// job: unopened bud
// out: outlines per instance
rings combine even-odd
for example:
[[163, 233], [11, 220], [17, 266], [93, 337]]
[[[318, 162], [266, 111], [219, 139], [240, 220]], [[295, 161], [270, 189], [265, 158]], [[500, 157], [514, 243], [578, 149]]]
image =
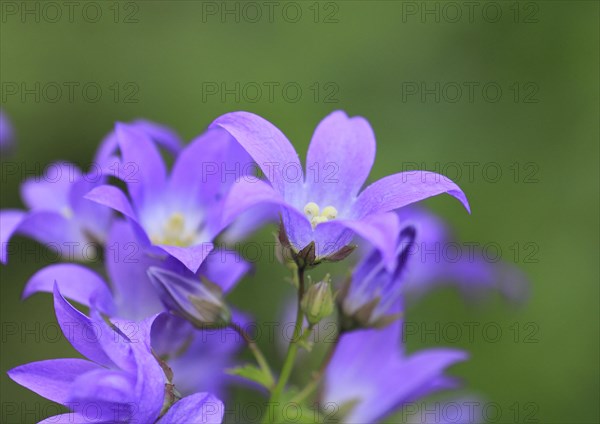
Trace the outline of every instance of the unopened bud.
[[329, 278], [327, 278], [323, 281], [321, 281], [311, 286], [303, 297], [301, 305], [308, 321], [311, 325], [315, 325], [334, 311], [334, 301]]
[[224, 301], [220, 287], [208, 281], [184, 276], [166, 269], [155, 267], [150, 267], [147, 272], [151, 280], [158, 291], [163, 304], [172, 312], [181, 316], [200, 329], [209, 326], [219, 326], [226, 325], [230, 320], [231, 316], [228, 308]]

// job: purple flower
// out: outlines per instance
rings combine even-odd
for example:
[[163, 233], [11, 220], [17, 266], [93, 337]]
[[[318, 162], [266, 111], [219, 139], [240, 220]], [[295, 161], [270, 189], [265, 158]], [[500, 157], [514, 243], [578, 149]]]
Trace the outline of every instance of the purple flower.
[[[127, 124], [146, 134], [159, 146], [164, 148], [174, 156], [178, 155], [182, 149], [183, 144], [177, 133], [168, 127], [148, 120], [139, 119]], [[109, 173], [119, 168], [120, 159], [117, 155], [119, 145], [116, 131], [113, 130], [103, 139], [98, 148], [93, 162], [108, 170]], [[134, 173], [134, 167], [129, 169]]]
[[0, 151], [4, 152], [12, 148], [14, 141], [14, 131], [12, 126], [6, 115], [2, 109], [0, 109]]
[[67, 340], [87, 359], [55, 359], [36, 362], [17, 367], [7, 372], [11, 379], [44, 397], [67, 407], [73, 412], [46, 419], [42, 422], [90, 422], [187, 423], [191, 422], [220, 423], [224, 412], [223, 404], [216, 398], [206, 393], [200, 393], [180, 399], [170, 380], [169, 371], [163, 368], [152, 352], [150, 343], [151, 329], [155, 316], [137, 323], [129, 321], [114, 321], [109, 325], [98, 314], [92, 314], [92, 318], [87, 317], [72, 306], [64, 299], [55, 284], [54, 291], [54, 302], [57, 319]]
[[345, 319], [344, 325], [350, 328], [358, 327], [383, 326], [387, 324], [392, 320], [398, 318], [397, 314], [390, 313], [394, 306], [398, 304], [401, 299], [403, 286], [402, 281], [406, 273], [406, 268], [411, 266], [407, 262], [411, 259], [409, 254], [411, 245], [415, 238], [415, 227], [407, 226], [400, 233], [396, 243], [393, 266], [388, 267], [380, 250], [373, 248], [363, 257], [354, 270], [349, 281], [342, 291], [339, 302]]
[[[210, 131], [199, 137], [184, 149], [176, 159], [172, 170], [169, 176], [160, 153], [152, 141], [150, 134], [133, 125], [117, 124], [115, 134], [122, 157], [121, 166], [135, 167], [135, 173], [125, 180], [131, 201], [117, 187], [106, 185], [95, 188], [86, 197], [100, 204], [108, 206], [128, 217], [135, 227], [141, 244], [152, 254], [174, 257], [195, 273], [213, 247], [212, 241], [224, 228], [221, 224], [223, 198], [235, 176], [244, 170], [253, 171], [251, 160], [226, 132], [219, 130]], [[222, 169], [232, 162], [245, 167], [230, 172], [228, 178]]]
[[397, 211], [402, 225], [410, 225], [416, 229], [416, 237], [409, 250], [409, 265], [402, 283], [402, 290], [407, 296], [407, 300], [413, 301], [437, 287], [450, 284], [457, 287], [466, 299], [479, 299], [496, 290], [506, 298], [517, 303], [526, 301], [529, 289], [526, 277], [516, 268], [500, 261], [486, 259], [484, 252], [478, 247], [457, 242], [447, 224], [440, 218], [424, 208], [418, 207], [410, 207]]
[[404, 405], [437, 391], [456, 387], [458, 382], [442, 373], [446, 368], [456, 363], [467, 359], [466, 353], [458, 350], [441, 348], [426, 350], [407, 356], [400, 341], [401, 322], [397, 321], [383, 329], [368, 329], [344, 333], [341, 337], [325, 373], [321, 404], [333, 403], [347, 414], [342, 421], [348, 423], [371, 423], [378, 422]]
[[[161, 298], [147, 275], [148, 268], [159, 266], [174, 273], [178, 272], [186, 279], [195, 278], [199, 284], [201, 279], [174, 259], [161, 260], [149, 257], [139, 247], [130, 225], [126, 221], [116, 220], [108, 236], [105, 259], [109, 284], [94, 271], [76, 264], [58, 264], [47, 266], [33, 275], [27, 283], [23, 292], [24, 299], [38, 292], [52, 292], [55, 281], [59, 283], [63, 295], [83, 305], [94, 308], [104, 314], [121, 320], [140, 321], [165, 311]], [[153, 325], [153, 348], [167, 359], [168, 364], [175, 372], [175, 383], [182, 394], [190, 394], [200, 390], [220, 394], [224, 393], [223, 386], [228, 380], [221, 370], [231, 364], [233, 356], [241, 346], [240, 340], [224, 336], [217, 330], [204, 332], [195, 330], [190, 325], [170, 315], [162, 314]], [[249, 264], [232, 252], [215, 251], [203, 263], [197, 274], [218, 285], [224, 293], [229, 292], [249, 269]], [[208, 352], [219, 352], [212, 357]]]
[[84, 195], [104, 180], [101, 174], [94, 173], [84, 174], [75, 165], [65, 162], [58, 162], [48, 166], [43, 176], [30, 178], [21, 185], [21, 196], [29, 211], [6, 209], [0, 211], [0, 262], [7, 263], [9, 241], [15, 233], [28, 236], [62, 254], [69, 255], [68, 260], [85, 260], [95, 256], [94, 249], [91, 243], [104, 241], [112, 215], [111, 211], [85, 199]]
[[381, 214], [444, 192], [458, 198], [468, 210], [468, 201], [458, 186], [440, 175], [424, 171], [400, 173], [383, 178], [361, 191], [372, 167], [375, 156], [375, 138], [369, 123], [362, 117], [349, 118], [344, 112], [336, 111], [325, 118], [316, 128], [309, 147], [306, 163], [306, 173], [303, 172], [297, 153], [282, 132], [263, 118], [247, 112], [233, 112], [217, 118], [211, 126], [225, 129], [238, 141], [260, 167], [271, 184], [258, 180], [242, 179], [235, 184], [227, 200], [224, 215], [225, 224], [255, 204], [266, 203], [279, 206], [284, 227], [290, 242], [297, 251], [314, 241], [317, 258], [330, 255], [349, 243], [356, 233], [382, 249], [388, 260], [393, 260], [396, 234], [390, 234], [389, 226], [381, 222], [391, 220]]
[[[201, 391], [209, 392], [225, 400], [229, 394], [227, 389], [231, 384], [239, 382], [235, 377], [227, 373], [227, 369], [233, 368], [237, 365], [236, 356], [244, 343], [236, 332], [229, 329], [217, 329], [195, 330], [190, 323], [174, 315], [163, 314], [155, 321], [152, 331], [152, 345], [155, 351], [169, 366], [173, 370], [174, 376], [173, 381], [181, 394], [186, 395]], [[249, 321], [242, 315], [233, 310], [232, 316], [236, 323], [245, 326]]]

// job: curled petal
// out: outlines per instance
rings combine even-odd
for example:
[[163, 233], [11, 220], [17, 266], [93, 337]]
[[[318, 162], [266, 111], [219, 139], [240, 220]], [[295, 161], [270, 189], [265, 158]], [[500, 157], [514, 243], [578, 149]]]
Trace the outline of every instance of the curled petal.
[[352, 208], [355, 216], [362, 217], [373, 213], [388, 212], [436, 195], [446, 193], [458, 199], [470, 213], [470, 208], [465, 194], [456, 184], [443, 175], [425, 171], [410, 171], [396, 174], [382, 178], [369, 186], [361, 192]]
[[22, 295], [23, 299], [27, 298], [33, 294], [39, 292], [46, 292], [53, 293], [55, 282], [59, 285], [62, 295], [86, 306], [91, 306], [93, 300], [95, 306], [105, 313], [110, 314], [114, 312], [114, 307], [112, 299], [112, 295], [105, 281], [96, 273], [85, 267], [75, 264], [54, 264], [46, 267], [34, 274], [27, 283]]
[[131, 204], [126, 196], [119, 188], [108, 185], [101, 185], [93, 189], [85, 195], [85, 198], [101, 205], [103, 205], [113, 209], [121, 213], [127, 217], [137, 222], [137, 216], [133, 209]]
[[103, 330], [102, 326], [95, 322], [72, 306], [69, 302], [66, 301], [60, 292], [57, 284], [55, 282], [54, 289], [54, 304], [57, 320], [65, 336], [69, 341], [73, 347], [86, 357], [100, 365], [110, 366], [114, 363], [105, 353], [99, 341], [102, 336]]

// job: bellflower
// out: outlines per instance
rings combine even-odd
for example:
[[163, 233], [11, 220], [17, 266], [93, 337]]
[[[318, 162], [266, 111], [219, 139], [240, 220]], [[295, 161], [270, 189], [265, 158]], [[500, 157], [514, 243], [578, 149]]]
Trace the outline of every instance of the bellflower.
[[487, 260], [481, 249], [474, 246], [470, 247], [457, 241], [448, 225], [439, 217], [422, 207], [410, 207], [399, 210], [398, 214], [402, 225], [410, 225], [416, 229], [416, 237], [410, 249], [410, 266], [402, 283], [403, 290], [409, 300], [415, 300], [434, 288], [450, 284], [457, 287], [465, 298], [478, 299], [494, 291], [501, 293], [506, 298], [516, 303], [525, 301], [528, 296], [528, 282], [519, 270], [503, 262]]
[[411, 355], [405, 353], [401, 344], [401, 322], [397, 321], [382, 329], [365, 329], [342, 334], [337, 346], [325, 373], [321, 404], [334, 403], [345, 413], [342, 423], [377, 423], [409, 402], [413, 402], [437, 391], [456, 387], [456, 381], [442, 373], [446, 368], [456, 363], [467, 359], [466, 353], [458, 350], [442, 348], [425, 350]]
[[440, 175], [425, 171], [400, 173], [386, 177], [361, 190], [373, 165], [375, 154], [375, 138], [369, 123], [362, 117], [349, 118], [344, 112], [336, 111], [325, 118], [316, 128], [308, 150], [305, 174], [302, 169], [297, 153], [282, 132], [263, 118], [248, 112], [228, 113], [218, 118], [211, 124], [211, 128], [223, 128], [231, 134], [257, 163], [269, 181], [241, 179], [233, 186], [225, 207], [224, 218], [226, 223], [254, 205], [266, 203], [278, 206], [289, 242], [298, 251], [315, 242], [317, 259], [333, 254], [351, 241], [353, 234], [359, 234], [382, 249], [388, 260], [393, 260], [395, 235], [389, 232], [381, 222], [388, 220], [382, 214], [438, 194], [447, 193], [457, 198], [468, 209], [468, 203], [465, 195], [458, 186]]
[[[125, 180], [130, 199], [117, 187], [106, 185], [94, 188], [86, 197], [100, 204], [110, 207], [128, 217], [135, 227], [141, 244], [152, 254], [173, 256], [194, 273], [213, 247], [212, 241], [221, 231], [222, 199], [231, 183], [224, 179], [224, 172], [216, 167], [225, 166], [235, 160], [237, 164], [243, 163], [248, 172], [253, 170], [250, 160], [225, 131], [219, 130], [210, 131], [197, 138], [179, 154], [169, 175], [160, 153], [149, 135], [138, 127], [117, 123], [115, 133], [121, 154], [123, 164], [135, 164], [136, 172], [134, 176]], [[230, 176], [231, 181], [243, 171], [234, 172]]]
[[346, 319], [345, 325], [351, 328], [358, 326], [362, 327], [387, 325], [390, 320], [397, 318], [397, 314], [390, 313], [391, 309], [400, 301], [403, 287], [402, 282], [406, 272], [407, 263], [410, 258], [409, 249], [415, 238], [415, 227], [407, 226], [400, 233], [396, 243], [393, 266], [388, 268], [380, 250], [373, 248], [365, 255], [356, 267], [349, 281], [343, 289], [340, 298], [340, 307]]
[[181, 399], [171, 381], [168, 369], [164, 368], [152, 353], [150, 340], [153, 317], [138, 323], [125, 321], [119, 321], [108, 324], [99, 316], [88, 317], [77, 310], [64, 299], [55, 284], [54, 291], [54, 302], [57, 319], [67, 340], [87, 359], [53, 359], [22, 365], [10, 370], [8, 374], [14, 381], [48, 399], [68, 407], [73, 412], [49, 418], [41, 422], [90, 422], [101, 423], [112, 422], [165, 423], [221, 423], [225, 407], [218, 399], [207, 393], [198, 393]]
[[104, 241], [112, 215], [111, 211], [84, 198], [89, 191], [103, 182], [102, 173], [83, 174], [75, 165], [65, 162], [58, 162], [48, 166], [44, 175], [40, 177], [31, 177], [21, 185], [21, 197], [29, 210], [4, 209], [0, 211], [0, 262], [7, 263], [8, 244], [14, 234], [20, 234], [30, 237], [52, 249], [62, 252], [66, 250], [73, 260], [83, 260], [95, 255], [89, 243]]
[[12, 148], [14, 141], [14, 131], [12, 126], [7, 116], [1, 108], [0, 111], [0, 152], [5, 152]]
[[[154, 122], [142, 119], [139, 119], [127, 124], [147, 134], [157, 146], [162, 147], [168, 151], [172, 156], [176, 157], [182, 149], [183, 144], [177, 133], [168, 127]], [[117, 152], [119, 148], [117, 133], [113, 130], [103, 139], [95, 154], [94, 162], [106, 169], [110, 173], [118, 168], [117, 166], [120, 162]], [[129, 168], [124, 166], [124, 170], [130, 169], [132, 176], [135, 174], [135, 164], [129, 164]]]
[[[52, 292], [55, 281], [59, 283], [64, 296], [119, 320], [140, 321], [165, 311], [164, 305], [147, 274], [147, 268], [160, 266], [191, 280], [194, 275], [174, 259], [163, 261], [147, 256], [139, 249], [130, 225], [124, 221], [116, 220], [109, 233], [105, 262], [109, 278], [107, 283], [100, 275], [85, 267], [75, 264], [58, 264], [47, 266], [32, 276], [25, 286], [23, 299], [39, 292]], [[231, 364], [233, 356], [240, 347], [239, 340], [224, 337], [217, 331], [205, 332], [194, 330], [191, 326], [171, 315], [162, 314], [153, 325], [153, 346], [161, 356], [168, 358], [167, 363], [175, 372], [175, 382], [182, 394], [190, 394], [199, 390], [222, 394], [227, 379], [222, 370]], [[220, 252], [209, 256], [199, 269], [199, 275], [217, 284], [226, 294], [250, 268], [248, 264], [232, 252], [221, 255]], [[218, 355], [209, 355], [208, 352], [218, 352]], [[200, 278], [194, 277], [199, 285]]]

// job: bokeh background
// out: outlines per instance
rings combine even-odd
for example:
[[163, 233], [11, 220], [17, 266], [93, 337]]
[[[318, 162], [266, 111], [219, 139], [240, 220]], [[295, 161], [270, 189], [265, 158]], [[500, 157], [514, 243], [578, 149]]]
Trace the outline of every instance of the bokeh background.
[[[61, 1], [54, 10], [43, 2], [3, 2], [0, 32], [1, 106], [15, 125], [17, 141], [13, 154], [2, 156], [1, 207], [20, 208], [19, 176], [6, 171], [8, 161], [28, 170], [62, 158], [87, 167], [99, 141], [116, 122], [142, 117], [172, 126], [187, 141], [202, 131], [214, 118], [228, 111], [247, 110], [263, 115], [281, 128], [303, 156], [316, 123], [335, 108], [368, 118], [377, 134], [378, 150], [372, 180], [415, 165], [451, 175], [468, 194], [474, 212], [469, 217], [455, 201], [442, 196], [426, 203], [451, 223], [462, 240], [500, 246], [502, 259], [519, 267], [531, 281], [531, 299], [519, 308], [496, 297], [476, 305], [467, 304], [451, 289], [436, 291], [409, 309], [407, 320], [433, 328], [457, 322], [465, 332], [458, 340], [422, 335], [407, 338], [409, 351], [435, 345], [464, 347], [473, 358], [452, 371], [464, 379], [469, 391], [498, 404], [503, 414], [493, 422], [599, 423], [599, 186], [599, 4], [594, 1], [545, 1], [451, 2], [353, 1], [276, 3], [271, 17], [266, 3], [180, 1], [79, 2], [72, 15]], [[33, 410], [22, 419], [29, 422], [39, 418], [48, 402], [7, 379], [6, 370], [24, 362], [75, 354], [63, 339], [55, 343], [42, 336], [45, 323], [54, 322], [50, 296], [39, 295], [22, 303], [19, 296], [26, 279], [48, 262], [43, 253], [38, 260], [16, 254], [0, 271], [2, 346], [0, 365], [1, 399], [4, 418], [8, 407]], [[259, 261], [254, 275], [244, 280], [232, 295], [232, 302], [263, 320], [276, 318], [292, 288], [284, 282], [286, 272], [275, 264]], [[504, 333], [496, 342], [475, 329], [474, 338], [467, 337], [465, 323], [497, 325]], [[41, 251], [35, 243], [19, 238], [20, 248]], [[272, 227], [252, 237], [256, 241], [271, 239]], [[102, 87], [102, 95], [82, 91], [84, 84]], [[7, 332], [12, 322], [34, 331]], [[70, 99], [64, 83], [79, 83]], [[38, 97], [22, 94], [39, 83]], [[276, 347], [264, 345], [271, 358], [276, 358]], [[64, 87], [58, 100], [52, 83]], [[271, 98], [266, 84], [275, 87]]]

